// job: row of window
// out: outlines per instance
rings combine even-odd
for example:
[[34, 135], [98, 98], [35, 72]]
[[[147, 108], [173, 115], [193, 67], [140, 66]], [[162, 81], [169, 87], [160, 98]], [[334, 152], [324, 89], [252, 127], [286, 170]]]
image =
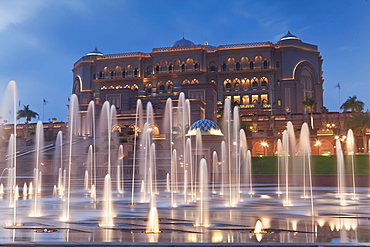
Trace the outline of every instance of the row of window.
[[236, 91], [238, 91], [243, 90], [241, 91], [256, 90], [260, 89], [263, 90], [267, 90], [268, 86], [268, 78], [264, 77], [263, 77], [259, 79], [256, 77], [251, 78], [253, 79], [244, 78], [242, 79], [236, 78], [233, 80], [228, 79], [224, 80], [224, 90], [227, 92]]
[[[185, 62], [181, 62], [176, 58], [173, 63], [169, 63], [163, 59], [159, 64], [157, 63], [154, 67], [154, 71], [152, 66], [148, 66], [146, 69], [146, 75], [165, 73], [191, 72], [200, 70], [200, 64], [189, 57]], [[269, 60], [262, 60], [262, 56], [256, 56], [254, 60], [250, 60], [246, 57], [242, 57], [241, 61], [235, 61], [235, 58], [230, 58], [225, 62], [221, 63], [221, 71], [235, 71], [246, 70], [265, 69], [269, 68]], [[133, 68], [130, 64], [125, 68], [120, 67], [122, 66], [117, 66], [113, 69], [109, 69], [108, 67], [104, 67], [104, 69], [99, 71], [97, 75], [93, 73], [93, 79], [114, 79], [121, 78], [140, 77], [140, 73], [137, 67]], [[209, 62], [209, 72], [214, 73], [217, 71], [216, 62]], [[280, 68], [280, 62], [276, 60], [276, 68]]]

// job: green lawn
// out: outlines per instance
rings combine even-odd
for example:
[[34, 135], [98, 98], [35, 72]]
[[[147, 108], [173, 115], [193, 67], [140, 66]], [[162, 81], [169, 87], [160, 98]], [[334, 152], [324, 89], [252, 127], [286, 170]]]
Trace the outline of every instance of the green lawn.
[[[312, 166], [312, 173], [325, 175], [326, 174], [337, 174], [337, 165], [336, 156], [312, 156], [311, 162]], [[277, 174], [277, 156], [268, 156], [266, 157], [252, 157], [253, 174]], [[353, 158], [354, 161], [356, 174], [365, 175], [369, 174], [369, 155], [355, 155]], [[345, 169], [346, 173], [351, 174], [351, 166], [350, 157], [346, 156], [344, 157], [345, 165]]]

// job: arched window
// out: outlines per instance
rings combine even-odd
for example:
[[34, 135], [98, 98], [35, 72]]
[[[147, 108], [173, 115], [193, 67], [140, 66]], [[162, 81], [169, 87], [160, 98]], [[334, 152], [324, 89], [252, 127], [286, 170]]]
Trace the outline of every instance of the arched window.
[[161, 81], [157, 83], [157, 92], [160, 94], [165, 93], [165, 86], [163, 82]]
[[228, 64], [224, 63], [222, 65], [222, 71], [226, 71], [227, 69], [227, 65]]
[[239, 91], [240, 85], [240, 80], [237, 78], [236, 77], [233, 81], [234, 89], [234, 91]]
[[113, 79], [115, 74], [114, 71], [111, 71], [110, 74], [110, 78]]
[[249, 82], [250, 84], [249, 79], [245, 78], [241, 80], [243, 91], [248, 91], [249, 84]]
[[268, 79], [266, 77], [262, 77], [261, 80], [261, 88], [262, 90], [266, 90], [267, 89], [267, 85]]
[[243, 70], [247, 70], [249, 66], [249, 58], [247, 57], [242, 57], [240, 61], [241, 61], [241, 69]]
[[158, 74], [159, 74], [160, 68], [158, 65], [156, 66], [155, 67], [155, 73]]
[[240, 62], [237, 62], [236, 65], [236, 69], [238, 72], [241, 68], [241, 66]]
[[252, 88], [253, 90], [257, 90], [258, 86], [258, 83], [256, 78], [253, 78], [252, 81], [251, 85], [252, 83]]
[[173, 71], [173, 65], [171, 63], [168, 68], [169, 73], [172, 73]]
[[254, 63], [252, 60], [249, 65], [250, 70], [254, 70]]
[[138, 75], [138, 69], [136, 67], [134, 70], [134, 77], [137, 77]]
[[187, 79], [186, 79], [181, 83], [184, 84], [190, 84], [190, 81]]
[[173, 83], [170, 79], [167, 83], [167, 93], [172, 93], [173, 91]]
[[267, 88], [267, 83], [264, 79], [261, 83], [261, 88], [262, 90], [266, 90]]
[[175, 72], [179, 72], [180, 70], [180, 60], [179, 59], [175, 59], [173, 62], [173, 71]]
[[266, 60], [264, 60], [263, 65], [263, 69], [268, 69], [268, 61]]
[[181, 72], [185, 72], [186, 68], [185, 64], [182, 64], [181, 67]]
[[240, 85], [237, 81], [234, 85], [234, 89], [235, 91], [239, 91], [239, 85]]
[[138, 86], [135, 84], [131, 86], [131, 90], [136, 91], [134, 92], [138, 92]]
[[263, 99], [262, 102], [262, 106], [266, 106], [268, 104], [267, 99]]
[[145, 87], [145, 92], [146, 96], [151, 96], [152, 94], [152, 85], [151, 84], [147, 84]]
[[126, 76], [126, 70], [123, 70], [122, 73], [122, 78], [125, 78]]
[[213, 61], [212, 60], [209, 64], [209, 72], [211, 73], [215, 73], [216, 71], [216, 63]]
[[186, 61], [186, 71], [192, 71], [192, 70], [194, 67], [194, 60], [192, 58], [188, 58]]
[[228, 71], [234, 71], [235, 69], [235, 59], [233, 58], [228, 58], [227, 63], [228, 67]]
[[199, 84], [199, 81], [197, 79], [193, 79], [191, 82], [191, 84]]
[[230, 79], [226, 79], [224, 82], [225, 90], [226, 92], [230, 92], [231, 90], [231, 85], [232, 87], [231, 82], [231, 80]]
[[153, 73], [153, 71], [152, 66], [148, 66], [147, 69], [147, 75], [152, 75]]
[[262, 69], [262, 64], [263, 66], [262, 62], [263, 64], [262, 60], [262, 56], [256, 56], [254, 59], [255, 62], [254, 67], [258, 69]]
[[257, 99], [253, 99], [252, 104], [254, 105], [258, 104], [258, 100]]

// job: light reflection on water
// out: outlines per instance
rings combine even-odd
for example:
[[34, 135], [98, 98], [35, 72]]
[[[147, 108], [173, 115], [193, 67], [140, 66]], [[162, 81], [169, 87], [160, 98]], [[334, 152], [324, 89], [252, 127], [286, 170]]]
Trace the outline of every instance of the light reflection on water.
[[[73, 192], [71, 203], [71, 219], [68, 223], [59, 221], [63, 199], [43, 196], [42, 200], [42, 217], [29, 217], [32, 200], [19, 198], [18, 203], [18, 221], [25, 224], [18, 226], [6, 225], [6, 218], [3, 222], [4, 227], [0, 228], [0, 242], [19, 242], [26, 241], [43, 242], [47, 241], [60, 242], [154, 242], [225, 243], [255, 243], [259, 242], [290, 243], [338, 242], [346, 243], [353, 242], [369, 242], [368, 234], [370, 227], [368, 216], [370, 209], [367, 191], [359, 192], [359, 200], [351, 201], [348, 194], [348, 206], [339, 206], [340, 200], [333, 192], [319, 188], [315, 194], [315, 210], [319, 216], [306, 216], [310, 209], [310, 200], [300, 199], [291, 207], [282, 207], [283, 201], [272, 189], [262, 186], [256, 189], [256, 196], [244, 196], [245, 200], [234, 207], [225, 207], [223, 198], [216, 193], [210, 200], [210, 227], [193, 227], [197, 217], [196, 203], [180, 204], [175, 208], [170, 207], [170, 193], [162, 193], [157, 196], [157, 205], [160, 224], [160, 229], [163, 233], [145, 234], [150, 203], [139, 203], [135, 205], [130, 205], [130, 196], [125, 197], [119, 194], [114, 194], [114, 209], [117, 214], [114, 227], [98, 227], [101, 218], [102, 206], [101, 200], [93, 204], [81, 189]], [[6, 198], [0, 201], [0, 210], [11, 219], [12, 208], [9, 208]], [[262, 224], [264, 232], [260, 233], [254, 233], [254, 226], [259, 219]], [[58, 230], [54, 232], [36, 232], [36, 230], [45, 228]], [[52, 194], [52, 185], [46, 187], [51, 189], [42, 195]], [[101, 191], [98, 197], [102, 198]], [[262, 197], [258, 194], [268, 195]]]

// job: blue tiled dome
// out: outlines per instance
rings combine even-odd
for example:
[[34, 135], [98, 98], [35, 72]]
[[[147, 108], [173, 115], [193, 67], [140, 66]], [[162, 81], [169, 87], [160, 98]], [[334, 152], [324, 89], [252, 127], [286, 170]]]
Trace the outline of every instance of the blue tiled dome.
[[172, 47], [187, 46], [193, 46], [195, 45], [192, 41], [188, 40], [183, 37], [182, 39], [175, 42], [172, 46]]
[[218, 125], [214, 122], [210, 120], [204, 119], [203, 120], [199, 120], [193, 123], [190, 128], [187, 135], [194, 135], [196, 134], [196, 130], [199, 128], [203, 136], [204, 135], [223, 135]]

